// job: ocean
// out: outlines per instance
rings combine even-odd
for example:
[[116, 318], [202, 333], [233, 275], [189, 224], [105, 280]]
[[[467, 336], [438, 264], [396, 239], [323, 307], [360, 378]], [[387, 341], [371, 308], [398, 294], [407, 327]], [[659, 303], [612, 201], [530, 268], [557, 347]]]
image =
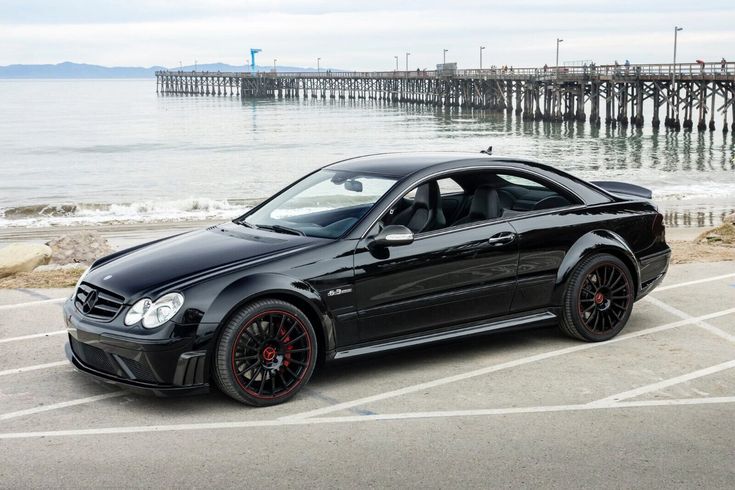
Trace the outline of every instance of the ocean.
[[655, 132], [647, 119], [645, 128], [592, 128], [589, 124], [525, 122], [513, 116], [482, 111], [369, 101], [322, 100], [242, 100], [237, 97], [157, 96], [155, 79], [137, 80], [0, 80], [0, 228], [222, 219], [230, 219], [293, 180], [325, 164], [348, 157], [379, 152], [440, 150], [479, 151], [492, 144], [495, 154], [533, 158], [592, 180], [621, 180], [651, 188], [670, 226], [713, 226], [735, 209], [735, 134], [720, 132], [667, 133], [663, 128]]

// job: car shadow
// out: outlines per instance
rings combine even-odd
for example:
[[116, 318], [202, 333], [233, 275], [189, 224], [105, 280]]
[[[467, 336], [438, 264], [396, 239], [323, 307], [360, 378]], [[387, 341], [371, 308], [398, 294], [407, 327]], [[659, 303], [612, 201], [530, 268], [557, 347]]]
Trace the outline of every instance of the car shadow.
[[536, 346], [552, 340], [574, 342], [574, 340], [563, 337], [555, 327], [541, 327], [488, 334], [390, 351], [380, 354], [374, 354], [336, 361], [317, 367], [309, 385], [326, 387], [332, 382], [347, 382], [351, 379], [358, 379], [365, 376], [379, 376], [385, 373], [390, 373], [403, 369], [409, 369], [427, 364], [427, 358], [432, 367], [456, 362], [457, 358], [470, 358], [516, 348], [520, 355], [525, 347]]
[[[491, 356], [495, 352], [518, 350], [519, 356], [523, 355], [524, 348], [535, 347], [554, 341], [576, 342], [565, 337], [554, 327], [544, 327], [502, 332], [414, 347], [338, 361], [317, 366], [310, 382], [294, 400], [304, 397], [314, 397], [328, 403], [332, 400], [323, 392], [328, 392], [330, 385], [340, 383], [359, 383], [360, 379], [367, 377], [378, 377], [391, 374], [404, 369], [410, 369], [426, 365], [428, 359], [432, 367], [455, 363], [458, 358], [469, 358], [483, 356]], [[210, 394], [165, 398], [130, 393], [125, 395], [130, 410], [144, 416], [151, 410], [160, 410], [173, 417], [188, 415], [199, 415], [206, 412], [237, 409], [260, 409], [243, 405], [225, 395], [212, 385]], [[261, 409], [268, 410], [268, 406]]]

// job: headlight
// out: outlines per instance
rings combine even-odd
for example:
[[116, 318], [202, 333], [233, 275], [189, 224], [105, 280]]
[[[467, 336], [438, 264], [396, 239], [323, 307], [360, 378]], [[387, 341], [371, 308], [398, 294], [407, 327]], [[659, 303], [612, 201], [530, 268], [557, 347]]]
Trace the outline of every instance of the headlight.
[[71, 296], [73, 298], [75, 297], [78, 289], [82, 282], [86, 277], [90, 271], [91, 267], [88, 267], [81, 275], [78, 280], [75, 286]]
[[144, 298], [135, 303], [128, 312], [124, 320], [125, 326], [130, 326], [138, 322], [143, 318], [145, 314], [150, 308], [152, 304], [151, 300], [147, 298]]
[[[143, 314], [142, 322], [143, 328], [154, 328], [159, 326], [171, 319], [179, 310], [183, 304], [184, 298], [182, 294], [178, 293], [168, 293], [157, 300], [150, 305]], [[131, 307], [131, 312], [134, 310]], [[139, 301], [134, 307], [138, 305]]]

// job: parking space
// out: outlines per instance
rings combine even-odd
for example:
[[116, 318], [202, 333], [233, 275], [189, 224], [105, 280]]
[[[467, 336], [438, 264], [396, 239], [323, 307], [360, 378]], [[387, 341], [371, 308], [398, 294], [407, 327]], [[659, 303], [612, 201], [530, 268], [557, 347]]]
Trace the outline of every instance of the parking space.
[[552, 328], [493, 335], [330, 365], [318, 370], [305, 390], [288, 404], [262, 409], [244, 407], [216, 392], [205, 396], [171, 399], [144, 397], [93, 382], [73, 370], [63, 358], [64, 335], [60, 301], [70, 290], [0, 290], [0, 450], [5, 458], [0, 464], [0, 486], [153, 486], [232, 485], [235, 478], [246, 486], [302, 486], [306, 482], [326, 487], [402, 485], [409, 487], [534, 485], [555, 486], [681, 486], [730, 487], [735, 479], [735, 349], [735, 266], [731, 263], [674, 265], [661, 288], [637, 304], [627, 328], [611, 342], [592, 344], [565, 338]]
[[726, 332], [731, 335], [735, 336], [735, 321], [729, 318], [726, 317], [722, 318], [718, 318], [707, 321], [711, 324], [715, 326], [721, 330]]

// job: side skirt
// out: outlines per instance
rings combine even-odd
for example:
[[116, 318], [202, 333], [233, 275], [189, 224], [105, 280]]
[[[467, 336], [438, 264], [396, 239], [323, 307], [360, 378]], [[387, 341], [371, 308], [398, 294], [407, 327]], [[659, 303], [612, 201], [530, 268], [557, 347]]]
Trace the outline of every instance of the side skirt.
[[474, 323], [449, 330], [438, 331], [387, 341], [338, 350], [333, 359], [342, 359], [357, 356], [371, 354], [447, 340], [462, 337], [476, 335], [506, 329], [525, 328], [555, 324], [558, 318], [554, 313], [547, 311], [506, 319], [479, 323]]

